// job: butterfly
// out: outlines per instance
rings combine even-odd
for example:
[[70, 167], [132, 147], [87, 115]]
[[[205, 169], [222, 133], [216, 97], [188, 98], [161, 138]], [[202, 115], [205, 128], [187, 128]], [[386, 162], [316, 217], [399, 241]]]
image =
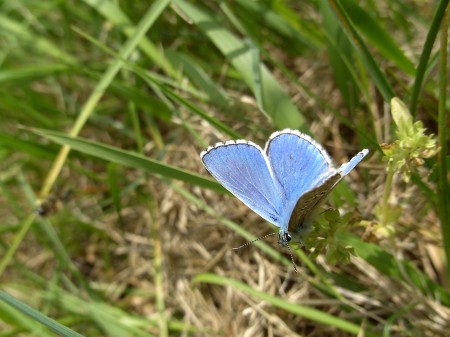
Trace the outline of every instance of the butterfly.
[[302, 242], [302, 238], [310, 229], [316, 209], [337, 184], [341, 180], [370, 152], [366, 148], [360, 152], [349, 161], [336, 168], [326, 150], [309, 136], [296, 130], [286, 129], [272, 134], [266, 144], [264, 151], [255, 143], [245, 140], [232, 140], [210, 146], [200, 154], [201, 159], [207, 170], [228, 190], [252, 210], [266, 220], [279, 227], [278, 240], [281, 246], [287, 246], [290, 241], [297, 242]]

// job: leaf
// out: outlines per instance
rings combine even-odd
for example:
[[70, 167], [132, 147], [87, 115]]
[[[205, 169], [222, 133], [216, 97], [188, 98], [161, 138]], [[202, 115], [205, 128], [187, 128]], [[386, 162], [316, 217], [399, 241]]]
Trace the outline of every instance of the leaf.
[[[423, 273], [416, 269], [416, 267], [410, 263], [403, 261], [398, 261], [395, 257], [388, 253], [378, 246], [374, 244], [364, 242], [359, 238], [348, 233], [338, 232], [335, 236], [345, 244], [350, 245], [355, 248], [355, 253], [373, 266], [379, 271], [391, 278], [399, 280], [407, 281], [413, 284], [423, 295], [431, 297], [447, 306], [450, 306], [450, 294], [441, 287], [436, 284]], [[408, 279], [404, 278], [408, 275]]]
[[0, 301], [2, 301], [13, 307], [31, 318], [47, 327], [54, 332], [61, 336], [68, 337], [83, 337], [83, 336], [63, 325], [49, 317], [46, 316], [15, 298], [4, 291], [0, 290]]
[[379, 336], [379, 335], [366, 330], [362, 331], [362, 328], [358, 325], [316, 309], [296, 304], [289, 302], [282, 298], [267, 294], [267, 293], [256, 290], [236, 280], [213, 274], [199, 274], [193, 279], [194, 283], [201, 282], [216, 284], [224, 286], [229, 286], [233, 288], [244, 292], [251, 296], [268, 303], [276, 307], [296, 315], [327, 326], [332, 326], [340, 330], [352, 333], [356, 335], [363, 333], [364, 336], [370, 337]]
[[222, 186], [216, 182], [198, 175], [171, 165], [165, 164], [159, 161], [147, 158], [141, 155], [126, 151], [110, 146], [84, 139], [67, 136], [66, 134], [54, 131], [38, 129], [32, 129], [32, 131], [45, 137], [59, 144], [66, 145], [73, 149], [123, 166], [141, 169], [147, 172], [167, 178], [180, 180], [191, 184], [221, 192], [226, 192]]
[[[184, 13], [188, 17], [206, 34], [214, 45], [227, 57], [251, 90], [254, 92], [257, 82], [254, 76], [253, 65], [253, 60], [250, 47], [214, 20], [212, 16], [190, 3], [183, 0], [174, 0], [173, 3], [177, 5]], [[279, 84], [265, 66], [261, 63], [261, 84], [263, 93], [262, 96], [264, 100], [264, 109], [278, 128], [299, 128], [306, 131], [307, 127], [303, 117]]]

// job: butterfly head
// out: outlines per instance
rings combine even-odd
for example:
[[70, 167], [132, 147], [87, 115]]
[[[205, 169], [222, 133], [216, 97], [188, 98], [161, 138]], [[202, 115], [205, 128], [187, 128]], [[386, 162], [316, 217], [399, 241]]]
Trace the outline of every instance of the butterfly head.
[[278, 234], [279, 238], [279, 240], [278, 241], [280, 246], [285, 247], [289, 245], [287, 244], [291, 241], [291, 237], [290, 235], [287, 231], [281, 230], [280, 230]]
[[295, 262], [293, 257], [292, 252], [290, 248], [289, 243], [292, 239], [290, 234], [286, 231], [282, 230], [280, 230], [278, 234], [279, 238], [279, 242], [280, 246], [285, 247], [287, 247], [288, 250], [290, 255], [293, 267], [295, 272], [299, 272], [298, 271], [296, 267]]

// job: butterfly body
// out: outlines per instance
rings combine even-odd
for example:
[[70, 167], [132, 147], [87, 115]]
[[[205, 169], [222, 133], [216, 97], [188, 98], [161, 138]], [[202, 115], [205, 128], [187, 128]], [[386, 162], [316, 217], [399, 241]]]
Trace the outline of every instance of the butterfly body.
[[227, 189], [251, 209], [263, 218], [280, 228], [279, 237], [279, 245], [286, 246], [291, 240], [300, 241], [310, 228], [314, 212], [320, 204], [342, 178], [346, 175], [361, 161], [369, 151], [365, 149], [339, 168], [334, 167], [331, 159], [323, 147], [310, 137], [295, 130], [286, 129], [272, 134], [267, 143], [264, 151], [256, 144], [250, 141], [243, 140], [229, 141], [211, 146], [201, 153], [201, 158], [208, 171]]

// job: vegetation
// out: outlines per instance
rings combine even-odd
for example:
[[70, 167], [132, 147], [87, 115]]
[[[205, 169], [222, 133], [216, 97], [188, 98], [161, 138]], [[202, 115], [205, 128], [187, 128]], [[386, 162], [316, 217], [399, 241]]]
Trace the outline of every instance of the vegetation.
[[[0, 168], [0, 336], [446, 336], [450, 327], [450, 244], [448, 124], [448, 1], [429, 2], [417, 1], [202, 1], [174, 0], [137, 1], [85, 0], [37, 1], [2, 1], [0, 12]], [[230, 249], [276, 230], [226, 192], [203, 168], [198, 154], [209, 145], [230, 139], [248, 139], [262, 145], [273, 131], [285, 128], [298, 129], [315, 137], [339, 165], [366, 147], [371, 153], [330, 195], [310, 234], [302, 247], [291, 247], [299, 273], [295, 273], [288, 252], [279, 248], [272, 236], [236, 251]]]

